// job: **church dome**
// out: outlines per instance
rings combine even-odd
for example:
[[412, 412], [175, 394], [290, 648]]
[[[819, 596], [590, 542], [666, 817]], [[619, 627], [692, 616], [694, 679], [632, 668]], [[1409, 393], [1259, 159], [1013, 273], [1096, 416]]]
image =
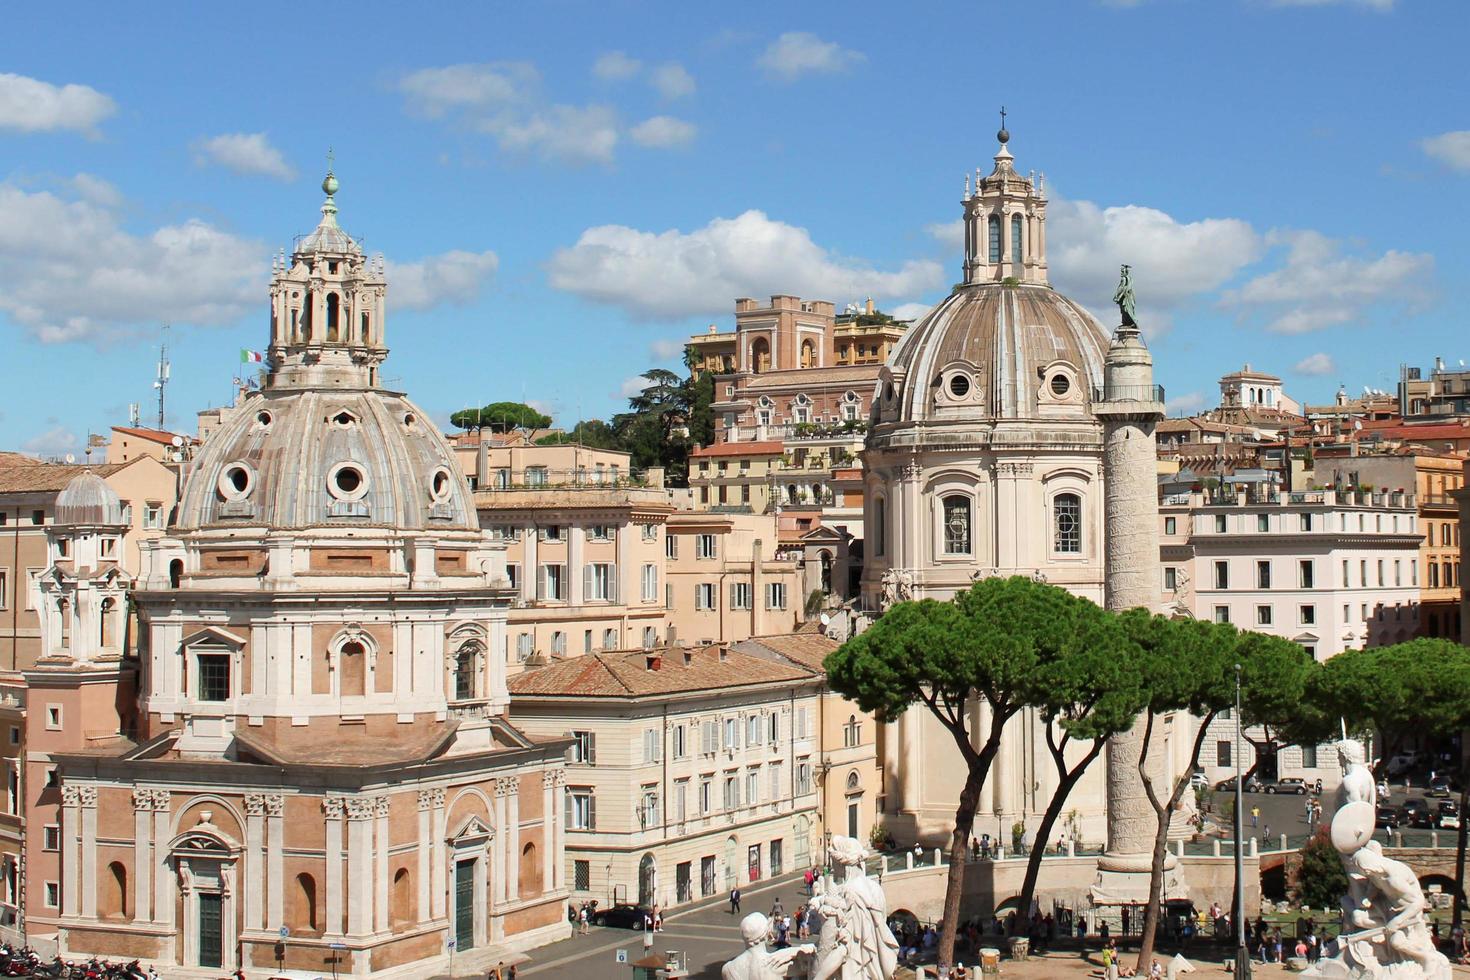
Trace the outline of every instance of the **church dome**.
[[1109, 345], [1108, 333], [1088, 311], [1043, 283], [964, 283], [906, 332], [890, 359], [879, 405], [883, 421], [1013, 419], [1040, 418], [1050, 406], [1086, 405], [1094, 388], [1102, 387], [1104, 361]]
[[285, 529], [319, 526], [370, 526], [404, 530], [479, 530], [467, 483], [448, 445], [424, 412], [401, 394], [380, 389], [332, 390], [290, 388], [252, 393], [206, 441], [188, 470], [176, 521], [181, 530], [231, 525]]
[[88, 469], [72, 479], [58, 495], [55, 507], [55, 523], [59, 525], [104, 526], [121, 526], [125, 524], [123, 504], [115, 491], [99, 476]]

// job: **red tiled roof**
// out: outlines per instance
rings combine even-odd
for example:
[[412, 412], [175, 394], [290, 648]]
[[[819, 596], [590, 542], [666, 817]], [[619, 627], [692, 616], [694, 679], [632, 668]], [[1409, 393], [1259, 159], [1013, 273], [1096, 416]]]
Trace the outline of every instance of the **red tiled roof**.
[[694, 449], [690, 454], [694, 457], [736, 456], [779, 455], [784, 451], [784, 444], [780, 441], [754, 441], [752, 442], [734, 442], [720, 443]]
[[737, 650], [753, 646], [758, 646], [796, 664], [818, 672], [825, 672], [823, 664], [826, 656], [838, 649], [841, 644], [818, 631], [814, 630], [794, 633], [753, 637], [736, 645]]
[[166, 445], [172, 445], [174, 439], [179, 438], [187, 442], [194, 441], [188, 437], [174, 433], [155, 429], [114, 426], [111, 431]]
[[[815, 677], [813, 670], [792, 664], [784, 664], [728, 649], [722, 658], [720, 646], [687, 649], [677, 648], [648, 651], [590, 653], [536, 668], [511, 678], [508, 685], [513, 696], [633, 698], [738, 688], [771, 683], [805, 681]], [[650, 657], [658, 657], [658, 669], [649, 669]]]
[[40, 493], [61, 491], [77, 476], [89, 470], [104, 478], [132, 463], [86, 465], [45, 463], [27, 457], [25, 462], [10, 466], [0, 460], [0, 493]]

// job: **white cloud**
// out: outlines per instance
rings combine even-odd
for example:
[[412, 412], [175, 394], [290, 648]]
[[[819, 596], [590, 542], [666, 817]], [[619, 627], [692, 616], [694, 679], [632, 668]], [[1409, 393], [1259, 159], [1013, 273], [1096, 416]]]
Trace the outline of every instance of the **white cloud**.
[[477, 298], [483, 286], [494, 277], [498, 267], [498, 256], [493, 252], [476, 253], [455, 250], [413, 262], [390, 263], [388, 269], [390, 307], [401, 310], [424, 310], [444, 303], [463, 305]]
[[632, 58], [622, 51], [609, 51], [599, 56], [593, 64], [592, 73], [600, 79], [615, 81], [625, 80], [634, 76], [641, 71], [642, 65], [639, 60]]
[[771, 77], [787, 82], [807, 73], [833, 73], [845, 71], [865, 60], [866, 56], [859, 52], [843, 48], [836, 42], [825, 41], [813, 34], [806, 32], [788, 32], [782, 34], [768, 45], [755, 64]]
[[1050, 275], [1060, 290], [1098, 312], [1108, 307], [1117, 284], [1120, 264], [1131, 264], [1140, 307], [1140, 322], [1146, 332], [1156, 333], [1169, 327], [1172, 312], [1197, 295], [1218, 289], [1239, 271], [1258, 259], [1263, 250], [1260, 237], [1246, 221], [1230, 218], [1210, 218], [1184, 223], [1162, 211], [1136, 205], [1102, 208], [1089, 201], [1074, 201], [1053, 197], [1048, 208], [1047, 246]]
[[27, 132], [70, 130], [92, 137], [98, 136], [97, 124], [115, 113], [116, 105], [110, 97], [86, 85], [68, 84], [60, 86], [13, 73], [0, 73], [0, 129], [12, 129]]
[[0, 311], [43, 342], [83, 341], [101, 343], [130, 335], [141, 328], [155, 329], [158, 323], [217, 325], [234, 322], [261, 302], [266, 247], [192, 218], [139, 236], [123, 229], [111, 203], [100, 203], [95, 185], [86, 198], [71, 200], [49, 192], [29, 193], [9, 182], [0, 182]]
[[931, 304], [914, 302], [898, 304], [890, 313], [896, 319], [917, 321], [925, 315], [933, 308]]
[[201, 139], [194, 144], [195, 158], [198, 165], [215, 164], [239, 174], [265, 176], [287, 181], [295, 178], [295, 172], [278, 149], [271, 145], [266, 133], [232, 133]]
[[[42, 457], [63, 456], [80, 448], [80, 442], [75, 432], [68, 430], [65, 426], [56, 424], [21, 444], [21, 450], [26, 453]], [[53, 418], [47, 422], [56, 422]]]
[[777, 221], [754, 209], [733, 218], [718, 218], [691, 232], [672, 230], [656, 233], [612, 224], [586, 229], [574, 246], [557, 250], [549, 260], [550, 285], [589, 300], [611, 304], [639, 316], [671, 318], [724, 312], [735, 297], [765, 295], [776, 290], [835, 301], [839, 307], [854, 296], [913, 297], [944, 283], [944, 269], [934, 261], [908, 261], [894, 271], [880, 271], [859, 260], [839, 256], [813, 242], [807, 230]]
[[611, 162], [619, 137], [616, 115], [610, 107], [595, 105], [583, 106], [554, 105], [520, 116], [505, 115], [484, 120], [479, 128], [495, 137], [502, 149], [515, 153], [529, 153], [544, 159], [578, 164]]
[[498, 62], [483, 64], [464, 64], [422, 69], [408, 74], [400, 80], [399, 87], [415, 111], [431, 117], [439, 117], [453, 111], [498, 109], [527, 102], [538, 88], [540, 77], [534, 66], [524, 62]]
[[1470, 172], [1470, 130], [1448, 132], [1424, 139], [1419, 143], [1426, 154], [1442, 163], [1451, 169], [1462, 172]]
[[694, 93], [696, 86], [694, 78], [681, 64], [672, 62], [660, 66], [652, 71], [649, 82], [666, 99], [675, 99], [689, 96]]
[[1337, 5], [1348, 6], [1357, 6], [1380, 12], [1389, 12], [1393, 10], [1396, 0], [1270, 0], [1271, 6], [1282, 7], [1312, 7]]
[[681, 359], [687, 342], [683, 339], [665, 339], [653, 341], [649, 348], [649, 356], [653, 359], [659, 361], [666, 361]]
[[1205, 407], [1206, 397], [1202, 392], [1194, 391], [1167, 400], [1165, 406], [1167, 413], [1171, 415], [1180, 416], [1190, 415], [1199, 411]]
[[1245, 315], [1263, 315], [1271, 317], [1265, 328], [1275, 333], [1300, 334], [1354, 321], [1379, 305], [1402, 306], [1421, 293], [1433, 270], [1433, 258], [1426, 254], [1390, 250], [1373, 259], [1342, 255], [1342, 243], [1314, 231], [1276, 231], [1268, 235], [1268, 244], [1288, 246], [1283, 266], [1258, 276], [1223, 294], [1221, 305]]
[[644, 147], [665, 149], [683, 146], [693, 141], [698, 130], [692, 123], [670, 116], [654, 116], [634, 126], [629, 135], [634, 142]]
[[123, 201], [121, 193], [112, 183], [94, 175], [79, 172], [71, 180], [72, 189], [83, 199], [106, 208], [114, 208], [120, 206]]
[[626, 399], [634, 396], [642, 392], [649, 383], [646, 379], [640, 375], [627, 378], [623, 380], [618, 391], [618, 397]]
[[1297, 373], [1312, 376], [1323, 376], [1332, 374], [1337, 368], [1331, 355], [1322, 351], [1310, 355], [1297, 362], [1293, 369]]
[[964, 224], [962, 219], [956, 219], [950, 222], [934, 223], [928, 224], [925, 228], [926, 233], [943, 245], [953, 250], [962, 251], [964, 246]]

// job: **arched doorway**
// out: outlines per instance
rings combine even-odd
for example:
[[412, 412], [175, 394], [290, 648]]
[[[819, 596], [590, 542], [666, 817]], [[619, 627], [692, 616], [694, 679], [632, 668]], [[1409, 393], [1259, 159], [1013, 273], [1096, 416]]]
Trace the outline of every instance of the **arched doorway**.
[[724, 874], [724, 887], [727, 892], [734, 887], [738, 879], [737, 875], [740, 867], [739, 856], [739, 843], [737, 837], [733, 835], [727, 839], [725, 847]]
[[183, 910], [182, 934], [183, 955], [180, 965], [213, 969], [226, 969], [235, 967], [236, 933], [236, 864], [239, 853], [238, 845], [224, 837], [208, 820], [210, 814], [206, 811], [201, 814], [200, 824], [176, 838], [170, 845], [170, 858], [176, 873]]
[[750, 369], [756, 373], [766, 372], [770, 370], [771, 359], [769, 342], [764, 337], [758, 337], [752, 341], [750, 348]]
[[638, 901], [640, 905], [651, 906], [655, 902], [657, 878], [657, 870], [655, 858], [651, 853], [645, 853], [639, 863], [638, 886]]

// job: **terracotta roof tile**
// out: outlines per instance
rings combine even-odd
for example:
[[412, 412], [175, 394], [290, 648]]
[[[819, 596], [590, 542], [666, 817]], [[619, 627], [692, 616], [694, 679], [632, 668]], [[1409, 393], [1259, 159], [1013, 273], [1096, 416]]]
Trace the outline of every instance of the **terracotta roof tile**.
[[167, 445], [172, 445], [172, 440], [179, 437], [186, 443], [195, 442], [192, 438], [178, 434], [157, 429], [114, 426], [111, 431]]
[[780, 455], [785, 447], [781, 441], [752, 441], [750, 442], [727, 442], [696, 448], [690, 455], [697, 458], [723, 456]]
[[816, 630], [784, 634], [753, 637], [736, 645], [737, 650], [757, 646], [799, 665], [818, 672], [825, 672], [823, 665], [826, 656], [838, 649], [841, 644]]
[[104, 478], [124, 468], [130, 463], [89, 465], [79, 464], [51, 464], [31, 459], [27, 462], [11, 465], [0, 459], [0, 493], [58, 492], [65, 488], [72, 479], [89, 470]]
[[[728, 689], [779, 682], [800, 682], [816, 677], [814, 670], [728, 649], [722, 659], [720, 646], [687, 649], [677, 648], [648, 651], [591, 653], [557, 662], [511, 677], [509, 685], [512, 696], [632, 698]], [[658, 657], [658, 669], [648, 667], [652, 657]]]

